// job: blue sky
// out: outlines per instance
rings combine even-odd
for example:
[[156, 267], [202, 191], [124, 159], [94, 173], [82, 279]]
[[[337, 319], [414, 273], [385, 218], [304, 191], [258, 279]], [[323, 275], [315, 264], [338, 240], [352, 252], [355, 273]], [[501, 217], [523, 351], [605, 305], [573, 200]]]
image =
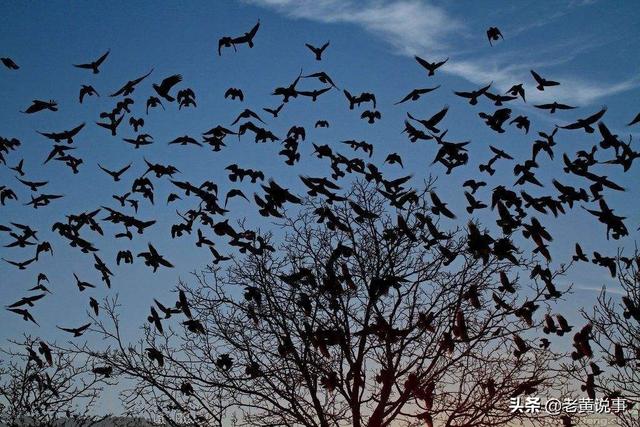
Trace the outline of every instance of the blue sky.
[[[574, 1], [490, 2], [287, 0], [256, 0], [240, 2], [81, 2], [3, 3], [0, 7], [0, 56], [11, 56], [21, 67], [19, 71], [0, 70], [2, 136], [21, 139], [22, 147], [6, 156], [9, 167], [24, 158], [28, 180], [50, 180], [46, 193], [65, 194], [65, 198], [37, 211], [21, 205], [29, 200], [29, 192], [6, 167], [0, 167], [0, 181], [17, 191], [20, 203], [10, 201], [0, 209], [0, 223], [21, 222], [40, 230], [39, 239], [51, 241], [55, 252], [24, 272], [0, 263], [0, 298], [8, 304], [24, 296], [40, 271], [49, 276], [53, 293], [31, 311], [43, 327], [37, 328], [5, 310], [0, 311], [0, 341], [26, 333], [49, 339], [67, 339], [52, 326], [77, 326], [85, 322], [89, 293], [98, 299], [118, 292], [131, 339], [144, 321], [153, 297], [172, 304], [171, 287], [211, 260], [208, 250], [194, 248], [195, 234], [172, 241], [168, 228], [179, 219], [174, 213], [193, 207], [188, 200], [165, 206], [167, 193], [175, 191], [165, 179], [156, 181], [156, 206], [142, 201], [138, 217], [159, 222], [132, 242], [112, 239], [120, 229], [104, 223], [105, 238], [88, 234], [115, 275], [111, 292], [106, 289], [93, 268], [93, 258], [71, 248], [49, 229], [67, 214], [91, 210], [103, 205], [117, 207], [110, 195], [128, 192], [133, 179], [146, 171], [143, 159], [175, 165], [183, 173], [175, 177], [197, 183], [209, 179], [221, 185], [223, 195], [231, 185], [223, 168], [232, 163], [259, 170], [301, 193], [297, 175], [326, 176], [329, 163], [311, 157], [311, 142], [330, 145], [345, 155], [354, 155], [338, 140], [363, 139], [375, 145], [375, 161], [380, 164], [389, 152], [399, 152], [405, 163], [405, 170], [386, 164], [383, 169], [390, 177], [413, 173], [416, 180], [429, 174], [439, 175], [438, 191], [466, 221], [461, 183], [472, 177], [480, 179], [476, 166], [490, 157], [489, 144], [499, 146], [521, 161], [528, 157], [537, 131], [551, 131], [554, 125], [589, 115], [607, 105], [606, 124], [624, 138], [640, 129], [624, 127], [640, 110], [639, 8], [632, 2]], [[626, 193], [606, 192], [608, 203], [627, 218], [631, 236], [624, 241], [604, 241], [605, 228], [580, 208], [559, 219], [537, 215], [554, 233], [554, 265], [569, 259], [576, 240], [587, 250], [612, 254], [620, 247], [632, 248], [639, 222], [638, 166], [624, 175], [619, 168], [606, 168], [607, 175], [628, 189]], [[195, 137], [218, 124], [228, 126], [245, 107], [258, 112], [275, 134], [282, 137], [293, 124], [305, 126], [309, 136], [301, 148], [303, 160], [294, 167], [285, 166], [278, 144], [255, 145], [247, 136], [215, 154], [207, 148], [167, 146], [167, 142], [186, 133]], [[341, 89], [375, 92], [383, 119], [372, 126], [359, 119], [359, 112], [348, 111], [343, 94], [333, 90], [314, 104], [305, 99], [288, 103], [278, 119], [271, 119], [261, 108], [279, 106], [280, 99], [269, 94], [275, 87], [288, 85], [303, 68], [305, 73], [325, 70]], [[443, 124], [452, 140], [470, 140], [470, 165], [445, 178], [442, 167], [430, 165], [436, 150], [428, 143], [410, 144], [401, 132], [406, 112], [425, 118], [448, 104], [451, 109]], [[527, 114], [534, 124], [528, 136], [512, 127], [502, 136], [488, 131], [476, 113], [496, 109], [486, 99], [474, 108], [452, 94], [452, 90], [471, 90], [491, 82], [503, 92], [514, 83], [526, 82], [528, 104], [513, 104], [514, 114]], [[144, 131], [154, 136], [156, 144], [135, 151], [119, 139], [135, 135], [127, 124], [123, 124], [116, 139], [94, 124], [100, 112], [113, 109], [114, 100], [105, 95], [153, 68], [153, 74], [134, 92], [134, 116], [146, 119]], [[603, 283], [617, 288], [605, 270], [584, 264], [563, 279], [564, 286], [574, 282], [577, 291], [565, 306], [569, 318], [577, 322], [575, 307], [591, 305]], [[144, 114], [145, 99], [153, 93], [151, 83], [175, 73], [183, 74], [179, 88], [192, 87], [199, 107], [178, 110], [176, 104]], [[41, 166], [52, 144], [35, 131], [60, 131], [87, 122], [76, 142], [76, 153], [85, 160], [77, 176], [57, 161]], [[149, 241], [177, 267], [153, 273], [140, 262], [116, 268], [115, 255], [119, 249], [130, 248], [134, 254], [144, 250]], [[218, 37], [246, 32], [260, 19], [261, 25], [252, 50], [244, 46], [216, 55]], [[566, 131], [558, 134], [557, 158], [595, 144], [598, 136]], [[525, 189], [535, 195], [550, 194], [552, 176], [574, 186], [582, 183], [562, 173], [560, 164], [544, 159], [540, 167], [545, 189]], [[237, 198], [229, 203], [235, 219], [246, 215], [249, 226], [267, 226], [249, 203]], [[61, 111], [27, 115], [19, 113], [34, 99], [57, 99]], [[550, 115], [531, 108], [531, 104], [553, 100], [581, 107], [577, 110]], [[415, 53], [431, 60], [450, 58], [449, 62], [430, 79], [412, 58]], [[415, 87], [430, 87], [439, 84], [443, 87], [416, 102], [392, 105]], [[543, 93], [533, 90], [530, 68], [562, 84]], [[97, 58], [108, 49], [112, 50], [97, 76], [71, 66]], [[515, 182], [509, 163], [488, 180], [490, 187]], [[134, 163], [118, 184], [98, 169], [97, 162], [113, 170]], [[92, 84], [102, 96], [77, 103], [80, 84]], [[19, 261], [32, 256], [32, 250], [0, 249], [0, 256]], [[484, 33], [489, 26], [498, 26], [506, 38], [490, 47]], [[240, 87], [247, 97], [244, 103], [222, 99], [227, 87]], [[97, 289], [79, 295], [72, 273], [97, 285]], [[320, 63], [303, 44], [319, 45], [332, 41]], [[312, 129], [318, 119], [329, 120], [330, 129]], [[318, 88], [319, 82], [303, 80], [301, 87]], [[245, 183], [239, 186], [249, 195], [258, 189]], [[8, 236], [0, 236], [0, 244], [10, 243]], [[479, 218], [493, 222], [486, 212]]]

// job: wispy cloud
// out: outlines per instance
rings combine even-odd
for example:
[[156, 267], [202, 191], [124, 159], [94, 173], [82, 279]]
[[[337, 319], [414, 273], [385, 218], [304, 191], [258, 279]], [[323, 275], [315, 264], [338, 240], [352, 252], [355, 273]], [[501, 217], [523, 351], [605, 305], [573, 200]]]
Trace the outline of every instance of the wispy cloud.
[[[400, 54], [410, 56], [416, 55], [441, 56], [445, 55], [453, 57], [442, 71], [479, 85], [493, 81], [498, 91], [504, 91], [514, 84], [524, 82], [531, 102], [544, 102], [557, 99], [582, 106], [596, 103], [604, 97], [627, 91], [640, 86], [640, 78], [636, 77], [618, 82], [600, 82], [573, 75], [552, 75], [553, 79], [561, 80], [562, 84], [552, 91], [540, 92], [534, 89], [528, 69], [541, 65], [535, 62], [523, 63], [512, 54], [476, 56], [472, 57], [452, 44], [456, 34], [464, 33], [468, 28], [462, 21], [441, 7], [422, 0], [399, 0], [395, 1], [369, 0], [354, 1], [350, 0], [244, 0], [249, 3], [270, 8], [289, 17], [327, 23], [343, 23], [357, 26], [388, 43]], [[534, 21], [528, 29], [535, 28], [542, 24]], [[566, 57], [559, 62], [567, 61]]]
[[418, 0], [401, 0], [392, 2], [364, 0], [358, 2], [346, 0], [244, 0], [248, 3], [270, 7], [289, 17], [307, 19], [327, 23], [344, 23], [357, 25], [376, 36], [383, 39], [404, 54], [413, 54], [426, 48], [436, 51], [444, 50], [451, 46], [445, 41], [449, 35], [462, 29], [463, 25], [451, 16], [443, 9]]

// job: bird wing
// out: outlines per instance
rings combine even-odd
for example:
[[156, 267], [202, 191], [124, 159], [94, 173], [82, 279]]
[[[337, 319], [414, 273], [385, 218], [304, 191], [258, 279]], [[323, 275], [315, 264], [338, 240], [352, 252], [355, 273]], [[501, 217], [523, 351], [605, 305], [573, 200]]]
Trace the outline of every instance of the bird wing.
[[176, 84], [182, 81], [182, 76], [179, 74], [175, 74], [164, 79], [161, 84], [161, 88], [167, 90], [174, 86]]
[[108, 56], [110, 53], [110, 49], [109, 49], [99, 58], [95, 62], [96, 67], [100, 66]]

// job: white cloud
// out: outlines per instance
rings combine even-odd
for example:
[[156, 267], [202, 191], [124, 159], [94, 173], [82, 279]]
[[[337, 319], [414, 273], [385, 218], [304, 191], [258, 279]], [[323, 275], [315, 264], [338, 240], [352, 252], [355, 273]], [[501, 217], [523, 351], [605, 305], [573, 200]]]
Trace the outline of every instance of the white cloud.
[[[640, 85], [640, 79], [636, 77], [620, 82], [609, 83], [593, 81], [574, 76], [553, 74], [550, 78], [560, 81], [562, 85], [543, 92], [535, 90], [529, 70], [542, 64], [534, 62], [526, 63], [508, 54], [470, 58], [463, 52], [457, 52], [451, 42], [465, 32], [466, 27], [462, 21], [452, 16], [441, 7], [419, 0], [399, 0], [395, 1], [369, 0], [356, 1], [352, 0], [244, 0], [249, 3], [270, 8], [289, 17], [327, 23], [343, 23], [355, 25], [390, 44], [401, 54], [407, 56], [424, 55], [430, 58], [448, 56], [452, 57], [441, 71], [457, 76], [477, 85], [483, 85], [493, 81], [494, 87], [503, 92], [515, 83], [525, 83], [527, 98], [533, 102], [544, 102], [556, 100], [580, 106], [592, 104], [604, 97], [627, 91]], [[563, 57], [557, 64], [569, 60]]]
[[347, 0], [245, 0], [249, 3], [273, 8], [280, 13], [295, 18], [300, 18], [327, 23], [345, 23], [357, 25], [386, 41], [406, 54], [421, 50], [427, 47], [435, 51], [439, 51], [447, 47], [446, 36], [462, 28], [462, 24], [451, 17], [442, 9], [417, 0], [402, 0], [389, 2], [383, 1], [368, 1], [354, 2]]

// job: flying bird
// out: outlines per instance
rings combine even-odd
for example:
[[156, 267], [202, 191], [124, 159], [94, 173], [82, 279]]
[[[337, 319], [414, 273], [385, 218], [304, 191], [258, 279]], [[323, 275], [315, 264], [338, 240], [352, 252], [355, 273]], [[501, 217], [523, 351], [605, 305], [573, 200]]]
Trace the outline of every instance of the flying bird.
[[549, 87], [556, 86], [560, 85], [560, 83], [556, 81], [548, 80], [542, 77], [537, 73], [533, 70], [530, 70], [530, 72], [537, 84], [536, 88], [541, 91], [544, 91], [545, 87]]
[[99, 58], [95, 61], [93, 61], [89, 63], [79, 64], [74, 64], [74, 67], [85, 69], [89, 69], [93, 71], [93, 74], [98, 74], [100, 65], [105, 61], [110, 52], [110, 50], [106, 50], [108, 51], [105, 53]]
[[490, 27], [486, 32], [487, 37], [489, 42], [491, 46], [493, 46], [492, 41], [498, 41], [501, 37], [504, 41], [504, 38], [500, 30], [496, 27]]
[[449, 58], [439, 62], [429, 62], [422, 58], [418, 56], [414, 56], [415, 60], [423, 67], [428, 71], [428, 76], [432, 76], [434, 75], [436, 70], [447, 62]]
[[172, 102], [176, 99], [170, 95], [169, 92], [175, 85], [182, 81], [182, 77], [180, 74], [176, 74], [170, 76], [166, 78], [159, 84], [151, 84], [156, 93], [161, 97], [165, 99], [169, 102]]
[[315, 59], [319, 62], [322, 58], [322, 55], [325, 49], [329, 46], [330, 42], [328, 40], [325, 44], [318, 48], [308, 43], [305, 43], [305, 46], [311, 50], [315, 55]]

